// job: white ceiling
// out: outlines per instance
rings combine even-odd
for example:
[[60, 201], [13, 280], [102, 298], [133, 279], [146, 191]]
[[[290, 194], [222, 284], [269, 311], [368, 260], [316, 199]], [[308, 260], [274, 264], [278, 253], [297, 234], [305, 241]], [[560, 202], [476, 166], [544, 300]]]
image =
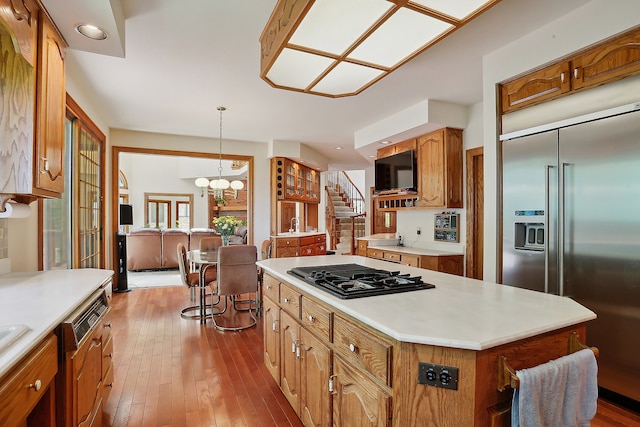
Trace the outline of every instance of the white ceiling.
[[[428, 99], [471, 105], [482, 100], [482, 56], [588, 2], [588, 0], [504, 0], [472, 22], [357, 96], [335, 99], [275, 89], [259, 78], [259, 37], [277, 0], [42, 0], [70, 45], [67, 55], [67, 75], [77, 83], [82, 91], [100, 100], [96, 106], [103, 122], [112, 128], [187, 135], [217, 137], [219, 130], [217, 105], [228, 107], [223, 117], [223, 138], [267, 143], [272, 140], [295, 141], [310, 145], [328, 158], [332, 168], [366, 166], [369, 161], [353, 149], [354, 132]], [[104, 27], [111, 36], [106, 42], [82, 41], [72, 28], [83, 21]]]

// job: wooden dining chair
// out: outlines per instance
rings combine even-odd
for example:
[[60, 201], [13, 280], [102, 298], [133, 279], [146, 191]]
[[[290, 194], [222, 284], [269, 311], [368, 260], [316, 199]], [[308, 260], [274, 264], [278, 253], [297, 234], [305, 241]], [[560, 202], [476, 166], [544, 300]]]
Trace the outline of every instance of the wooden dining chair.
[[[214, 325], [218, 330], [227, 331], [240, 331], [255, 326], [257, 321], [253, 311], [257, 308], [258, 288], [258, 274], [256, 266], [257, 256], [257, 247], [252, 245], [221, 246], [218, 251], [217, 275], [217, 286], [214, 294], [224, 301], [224, 305], [221, 311], [214, 314], [213, 319]], [[227, 312], [227, 299], [231, 299], [234, 311], [247, 311], [250, 317], [250, 322], [242, 325], [228, 326], [222, 326], [215, 320], [221, 315]], [[255, 294], [256, 300], [250, 300], [249, 308], [245, 310], [238, 310], [235, 299], [239, 296], [245, 294]], [[255, 302], [255, 306], [251, 307], [251, 302]]]
[[[197, 271], [191, 272], [187, 258], [187, 250], [183, 243], [177, 243], [177, 256], [180, 275], [183, 285], [190, 289], [198, 288], [201, 286], [200, 281], [200, 273]], [[200, 304], [206, 304], [206, 297], [205, 300], [200, 302], [196, 305], [189, 306], [181, 310], [181, 317], [187, 319], [193, 319], [200, 318]], [[208, 286], [215, 290], [215, 288], [217, 277], [217, 270], [212, 268], [207, 270], [205, 278], [205, 282], [203, 286]], [[204, 307], [212, 310], [212, 305], [208, 304]]]

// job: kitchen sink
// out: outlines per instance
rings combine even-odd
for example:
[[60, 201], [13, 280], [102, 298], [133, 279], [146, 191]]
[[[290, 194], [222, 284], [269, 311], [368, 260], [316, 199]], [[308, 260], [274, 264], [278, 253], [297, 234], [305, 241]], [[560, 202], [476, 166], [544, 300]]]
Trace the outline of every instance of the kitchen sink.
[[25, 325], [8, 325], [6, 326], [0, 326], [0, 353], [7, 349], [16, 341], [23, 335], [31, 329]]

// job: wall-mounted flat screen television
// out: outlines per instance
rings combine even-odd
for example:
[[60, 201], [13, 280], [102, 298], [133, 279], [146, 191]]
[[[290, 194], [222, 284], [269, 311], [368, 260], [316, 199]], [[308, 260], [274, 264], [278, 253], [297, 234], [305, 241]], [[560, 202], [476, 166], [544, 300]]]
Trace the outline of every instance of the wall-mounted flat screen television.
[[402, 190], [417, 191], [417, 177], [414, 152], [413, 150], [408, 150], [388, 157], [380, 158], [375, 160], [375, 191], [378, 192], [394, 190]]

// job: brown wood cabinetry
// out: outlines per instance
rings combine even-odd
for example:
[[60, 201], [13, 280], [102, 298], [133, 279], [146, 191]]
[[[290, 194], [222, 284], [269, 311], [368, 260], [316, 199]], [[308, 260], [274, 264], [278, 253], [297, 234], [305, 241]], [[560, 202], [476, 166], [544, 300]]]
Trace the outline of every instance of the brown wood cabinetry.
[[278, 200], [295, 201], [299, 201], [309, 203], [320, 203], [320, 172], [289, 159], [285, 158], [274, 158], [272, 164], [272, 169], [275, 169], [272, 174], [276, 177], [275, 187], [275, 191]]
[[412, 253], [407, 253], [407, 249], [395, 246], [384, 247], [375, 247], [369, 248], [366, 240], [359, 239], [358, 242], [359, 255], [371, 258], [383, 260], [420, 268], [462, 276], [464, 273], [464, 255], [452, 254], [445, 254], [431, 255], [416, 253], [420, 250], [410, 249]]
[[36, 93], [37, 100], [36, 133], [36, 144], [34, 166], [34, 183], [44, 196], [60, 196], [64, 189], [63, 163], [64, 139], [65, 102], [66, 102], [64, 61], [65, 49], [62, 39], [44, 13], [41, 12], [38, 53], [38, 67]]
[[501, 86], [501, 100], [504, 111], [514, 111], [532, 105], [556, 98], [570, 91], [570, 71], [568, 62], [562, 62], [544, 68], [535, 72], [506, 83]]
[[549, 65], [500, 84], [501, 113], [508, 113], [568, 95], [575, 92], [611, 82], [640, 73], [640, 27], [603, 41], [596, 45], [574, 53]]
[[[265, 321], [265, 348], [275, 349], [273, 342], [279, 340], [279, 355], [274, 357], [272, 350], [265, 351], [265, 364], [272, 367], [279, 356], [281, 364], [280, 387], [306, 426], [441, 426], [446, 427], [508, 425], [511, 390], [499, 391], [498, 368], [500, 355], [504, 355], [514, 370], [538, 365], [565, 355], [572, 335], [576, 333], [583, 342], [587, 329], [583, 323], [482, 350], [474, 350], [398, 341], [342, 312], [329, 303], [317, 300], [292, 284], [283, 282], [265, 273], [265, 314], [279, 310], [282, 321], [277, 329], [269, 316]], [[455, 391], [421, 384], [417, 380], [421, 362], [457, 368], [459, 373]], [[283, 293], [301, 305], [284, 304]], [[273, 299], [280, 292], [279, 301]]]
[[381, 158], [386, 157], [410, 150], [416, 150], [416, 140], [417, 139], [413, 138], [400, 142], [381, 148], [377, 150], [377, 158]]
[[425, 207], [463, 208], [463, 167], [462, 155], [463, 147], [461, 129], [444, 128], [418, 138], [417, 160], [418, 170], [418, 192], [419, 198], [417, 202], [419, 206]]
[[[32, 200], [36, 197], [60, 197], [64, 189], [63, 159], [65, 104], [66, 100], [64, 63], [65, 43], [48, 17], [33, 0], [0, 0], [0, 46], [2, 57], [8, 71], [3, 78], [7, 96], [1, 101], [5, 106], [3, 123], [18, 124], [1, 130], [7, 137], [0, 144], [9, 155], [0, 159], [0, 192], [23, 196], [23, 200]], [[19, 51], [15, 51], [13, 41]]]
[[21, 361], [16, 364], [16, 368], [0, 380], [0, 423], [3, 427], [24, 426], [55, 426], [55, 388], [51, 386], [58, 369], [58, 354], [57, 339], [53, 334], [46, 338], [28, 355]]
[[399, 143], [399, 147], [391, 146], [378, 150], [378, 158], [404, 151], [414, 149], [416, 153], [416, 161], [418, 184], [417, 193], [373, 195], [374, 233], [395, 232], [395, 217], [393, 223], [393, 227], [383, 227], [387, 222], [384, 217], [384, 213], [407, 209], [434, 208], [463, 208], [463, 152], [462, 129], [444, 128], [411, 140]]
[[[265, 364], [305, 426], [340, 426], [363, 425], [359, 422], [370, 416], [372, 410], [379, 421], [370, 425], [386, 425], [391, 415], [390, 387], [392, 375], [392, 342], [365, 329], [344, 316], [336, 317], [331, 308], [303, 294], [294, 287], [265, 274], [264, 291], [264, 307], [265, 319], [264, 336]], [[346, 369], [335, 369], [336, 363], [345, 363]], [[345, 411], [336, 413], [336, 405]], [[343, 361], [334, 355], [340, 353]]]
[[13, 33], [14, 39], [17, 42], [18, 52], [31, 66], [36, 67], [36, 62], [37, 42], [39, 9], [35, 0], [0, 0], [0, 21], [4, 21], [9, 30]]
[[310, 235], [298, 237], [283, 236], [271, 237], [272, 245], [272, 252], [271, 257], [277, 258], [301, 256], [326, 255], [326, 234], [313, 234], [315, 235]]
[[391, 396], [367, 376], [347, 363], [340, 356], [334, 356], [334, 369], [333, 420], [333, 426], [392, 426], [392, 415]]

